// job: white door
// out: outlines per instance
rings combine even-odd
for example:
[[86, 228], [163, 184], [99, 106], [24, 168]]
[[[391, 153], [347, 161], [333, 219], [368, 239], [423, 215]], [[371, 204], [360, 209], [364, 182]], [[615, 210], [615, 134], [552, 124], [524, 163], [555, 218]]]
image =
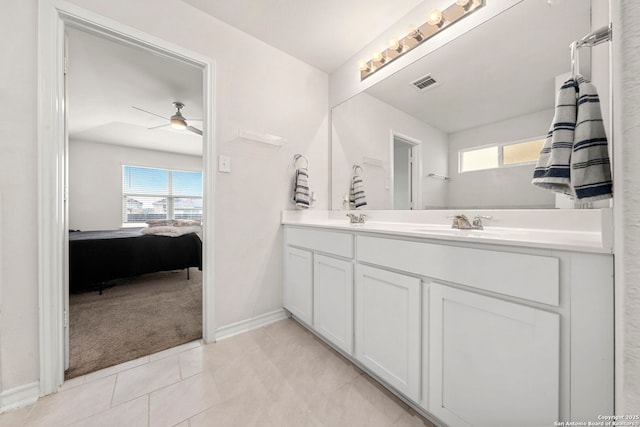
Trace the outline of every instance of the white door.
[[429, 411], [451, 427], [481, 427], [510, 426], [529, 427], [552, 426], [559, 416], [559, 315], [525, 306], [438, 284], [431, 283], [429, 299]]
[[284, 299], [284, 307], [300, 320], [312, 326], [312, 301], [313, 295], [312, 256], [311, 252], [287, 246], [285, 252], [285, 268]]
[[314, 317], [314, 327], [316, 331], [346, 353], [351, 355], [353, 348], [353, 267], [352, 262], [315, 254], [314, 259], [314, 281], [313, 285], [314, 303], [313, 313]]
[[356, 358], [374, 373], [402, 393], [418, 403], [420, 396], [420, 279], [358, 264], [355, 296], [356, 300]]

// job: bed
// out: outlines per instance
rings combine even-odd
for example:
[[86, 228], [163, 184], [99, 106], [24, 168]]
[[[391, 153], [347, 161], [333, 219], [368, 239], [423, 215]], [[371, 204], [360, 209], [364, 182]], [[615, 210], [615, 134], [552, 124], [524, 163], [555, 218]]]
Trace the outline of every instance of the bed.
[[155, 272], [185, 269], [192, 267], [202, 268], [202, 241], [195, 232], [174, 237], [141, 233], [141, 229], [126, 229], [122, 230], [96, 231], [69, 231], [69, 291], [75, 293], [93, 290], [99, 290], [110, 285], [109, 281]]

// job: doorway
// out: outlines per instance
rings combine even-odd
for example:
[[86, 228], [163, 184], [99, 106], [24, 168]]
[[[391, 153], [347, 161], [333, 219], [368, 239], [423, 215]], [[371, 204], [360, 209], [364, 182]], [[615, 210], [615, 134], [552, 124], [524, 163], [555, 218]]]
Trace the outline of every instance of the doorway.
[[65, 63], [65, 33], [68, 28], [75, 28], [125, 45], [201, 68], [203, 85], [202, 161], [203, 191], [203, 239], [202, 334], [205, 342], [213, 342], [215, 338], [214, 293], [214, 269], [213, 256], [214, 228], [214, 135], [213, 131], [214, 63], [208, 58], [175, 46], [149, 35], [65, 3], [41, 1], [39, 5], [38, 68], [39, 99], [38, 130], [38, 156], [39, 174], [38, 178], [39, 274], [39, 311], [40, 394], [45, 395], [56, 391], [64, 380], [65, 338], [68, 322], [68, 312], [65, 305], [65, 290], [68, 284], [65, 269], [67, 262], [67, 235], [69, 227], [67, 215], [67, 170], [69, 162], [66, 144], [66, 101], [64, 81]]
[[420, 146], [420, 142], [412, 138], [392, 132], [392, 156], [393, 208], [397, 210], [407, 210], [420, 209]]

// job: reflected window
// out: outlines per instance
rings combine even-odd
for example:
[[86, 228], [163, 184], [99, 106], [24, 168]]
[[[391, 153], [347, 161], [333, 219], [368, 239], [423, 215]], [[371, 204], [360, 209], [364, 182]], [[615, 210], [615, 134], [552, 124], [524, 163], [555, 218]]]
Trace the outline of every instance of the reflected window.
[[459, 151], [459, 173], [491, 169], [535, 163], [544, 144], [544, 138], [536, 138], [512, 143], [507, 143], [462, 150]]
[[487, 169], [497, 168], [499, 164], [498, 161], [498, 146], [462, 151], [459, 154], [459, 169], [460, 173]]
[[544, 143], [544, 139], [537, 139], [502, 146], [502, 151], [503, 165], [511, 165], [536, 162]]

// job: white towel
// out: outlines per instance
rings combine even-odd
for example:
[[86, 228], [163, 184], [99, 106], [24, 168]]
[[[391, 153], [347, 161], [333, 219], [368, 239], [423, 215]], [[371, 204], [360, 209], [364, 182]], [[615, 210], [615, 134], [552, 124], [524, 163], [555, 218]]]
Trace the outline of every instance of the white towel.
[[570, 165], [573, 146], [577, 113], [576, 93], [577, 93], [576, 81], [572, 78], [566, 81], [561, 88], [557, 97], [553, 122], [546, 138], [534, 171], [532, 183], [555, 192], [574, 195], [571, 183], [571, 170]]
[[595, 201], [612, 197], [612, 182], [607, 138], [605, 132], [597, 91], [594, 85], [582, 79], [579, 84], [576, 128], [571, 161], [571, 183], [577, 198], [581, 201]]
[[364, 208], [367, 204], [365, 196], [363, 183], [361, 175], [354, 171], [351, 183], [350, 190], [350, 204], [356, 209]]
[[306, 168], [297, 168], [294, 179], [293, 188], [292, 200], [295, 205], [300, 208], [305, 209], [310, 208], [310, 190], [308, 172]]

